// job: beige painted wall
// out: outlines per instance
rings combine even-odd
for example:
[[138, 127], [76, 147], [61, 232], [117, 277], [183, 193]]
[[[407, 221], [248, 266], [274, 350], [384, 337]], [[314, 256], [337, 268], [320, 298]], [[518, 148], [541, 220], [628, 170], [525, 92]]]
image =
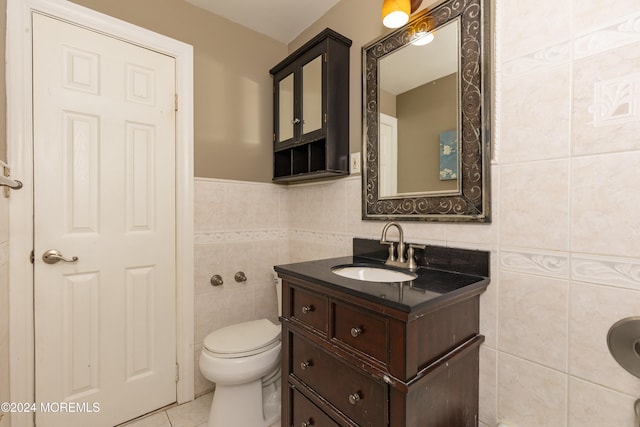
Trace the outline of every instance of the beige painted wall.
[[455, 130], [457, 126], [457, 106], [456, 97], [450, 95], [456, 93], [457, 87], [457, 74], [454, 73], [423, 85], [398, 95], [396, 99], [398, 123], [398, 193], [433, 191], [454, 191], [457, 187], [457, 180], [447, 180], [441, 181], [439, 176], [440, 166], [440, 149], [439, 134], [444, 131]]
[[183, 0], [109, 0], [74, 0], [74, 2], [112, 16], [190, 44], [194, 47], [195, 137], [195, 176], [249, 181], [272, 182], [272, 81], [268, 70], [286, 56], [287, 48], [284, 44], [196, 7]]
[[395, 95], [383, 90], [379, 90], [379, 108], [381, 113], [388, 115], [392, 117], [397, 117], [396, 106], [396, 97]]

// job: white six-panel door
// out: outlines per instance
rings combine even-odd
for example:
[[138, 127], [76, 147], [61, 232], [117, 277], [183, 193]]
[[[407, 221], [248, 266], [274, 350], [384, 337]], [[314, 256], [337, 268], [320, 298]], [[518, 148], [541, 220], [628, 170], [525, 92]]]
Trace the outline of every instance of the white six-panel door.
[[[34, 294], [36, 402], [85, 402], [75, 407], [81, 411], [36, 412], [37, 427], [111, 426], [176, 401], [175, 138], [175, 59], [50, 17], [33, 13], [34, 180]], [[52, 248], [74, 262], [44, 263], [42, 255]]]

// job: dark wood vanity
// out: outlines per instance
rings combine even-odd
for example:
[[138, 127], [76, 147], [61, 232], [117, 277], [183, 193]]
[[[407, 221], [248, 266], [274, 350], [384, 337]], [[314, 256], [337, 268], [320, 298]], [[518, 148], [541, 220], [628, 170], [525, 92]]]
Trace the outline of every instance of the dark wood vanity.
[[366, 282], [337, 276], [330, 269], [336, 265], [365, 263], [369, 265], [382, 265], [378, 242], [354, 238], [354, 256], [293, 264], [274, 267], [283, 281], [282, 350], [283, 392], [282, 397], [282, 426], [322, 426], [476, 426], [478, 410], [478, 350], [485, 337], [479, 334], [479, 297], [489, 284], [488, 253], [429, 246], [425, 251], [420, 251], [418, 277], [411, 282], [393, 283]]
[[349, 175], [349, 51], [352, 41], [333, 30], [327, 28], [270, 70], [274, 83], [274, 130], [273, 134], [274, 156], [273, 181], [284, 182]]

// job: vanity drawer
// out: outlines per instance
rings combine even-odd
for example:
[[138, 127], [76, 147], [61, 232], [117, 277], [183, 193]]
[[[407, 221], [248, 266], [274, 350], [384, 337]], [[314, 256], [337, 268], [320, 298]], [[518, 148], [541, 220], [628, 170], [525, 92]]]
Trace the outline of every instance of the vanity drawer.
[[293, 286], [290, 287], [291, 316], [300, 322], [319, 330], [326, 334], [328, 330], [328, 302], [327, 297]]
[[292, 343], [291, 352], [291, 372], [301, 381], [306, 384], [340, 411], [361, 426], [377, 426], [386, 425], [387, 409], [386, 385], [378, 382], [367, 375], [360, 372], [296, 334], [291, 334]]
[[334, 325], [333, 335], [336, 339], [381, 361], [386, 363], [388, 360], [388, 321], [383, 317], [371, 312], [362, 310], [350, 305], [341, 303], [334, 303], [333, 307]]
[[294, 427], [298, 426], [331, 427], [339, 427], [339, 425], [335, 422], [326, 414], [301, 394], [301, 393], [294, 389], [292, 392], [292, 424]]

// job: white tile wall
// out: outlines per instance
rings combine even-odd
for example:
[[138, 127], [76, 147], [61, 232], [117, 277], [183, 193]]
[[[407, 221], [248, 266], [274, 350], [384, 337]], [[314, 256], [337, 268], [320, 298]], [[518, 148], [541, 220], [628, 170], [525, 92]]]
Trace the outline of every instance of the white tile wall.
[[[234, 323], [261, 318], [277, 319], [277, 304], [275, 287], [273, 283], [272, 266], [288, 262], [287, 197], [286, 188], [268, 184], [203, 179], [197, 178], [194, 185], [195, 199], [195, 302], [194, 356], [196, 363], [195, 393], [199, 395], [211, 389], [213, 385], [204, 379], [197, 368], [203, 341], [207, 334], [216, 329]], [[210, 277], [218, 273], [223, 279], [224, 285], [216, 287], [210, 285]], [[243, 271], [248, 281], [239, 283], [234, 280], [235, 273]]]
[[500, 352], [498, 356], [498, 419], [509, 425], [517, 426], [560, 427], [567, 426], [567, 415], [568, 401], [567, 397], [568, 377], [561, 372], [547, 368], [529, 361]]
[[498, 339], [500, 350], [560, 371], [567, 371], [567, 355], [568, 319], [567, 306], [569, 281], [510, 272], [501, 270], [499, 280], [500, 284], [499, 295], [499, 312], [500, 318]]
[[[492, 172], [499, 175], [499, 237], [498, 241], [499, 271], [492, 273], [492, 286], [498, 285], [496, 382], [492, 378], [493, 368], [485, 350], [481, 378], [482, 388], [496, 390], [494, 403], [490, 392], [481, 398], [481, 404], [497, 408], [497, 420], [492, 419], [490, 409], [481, 409], [481, 419], [490, 426], [498, 420], [517, 426], [634, 426], [633, 402], [640, 396], [640, 382], [617, 364], [607, 350], [606, 335], [611, 325], [621, 318], [640, 315], [640, 219], [636, 212], [640, 202], [640, 144], [637, 137], [640, 122], [638, 73], [640, 53], [640, 3], [632, 0], [618, 2], [558, 0], [548, 9], [543, 5], [497, 0], [497, 45], [500, 74], [496, 75], [500, 110], [496, 160]], [[535, 28], [534, 37], [523, 34]]]

